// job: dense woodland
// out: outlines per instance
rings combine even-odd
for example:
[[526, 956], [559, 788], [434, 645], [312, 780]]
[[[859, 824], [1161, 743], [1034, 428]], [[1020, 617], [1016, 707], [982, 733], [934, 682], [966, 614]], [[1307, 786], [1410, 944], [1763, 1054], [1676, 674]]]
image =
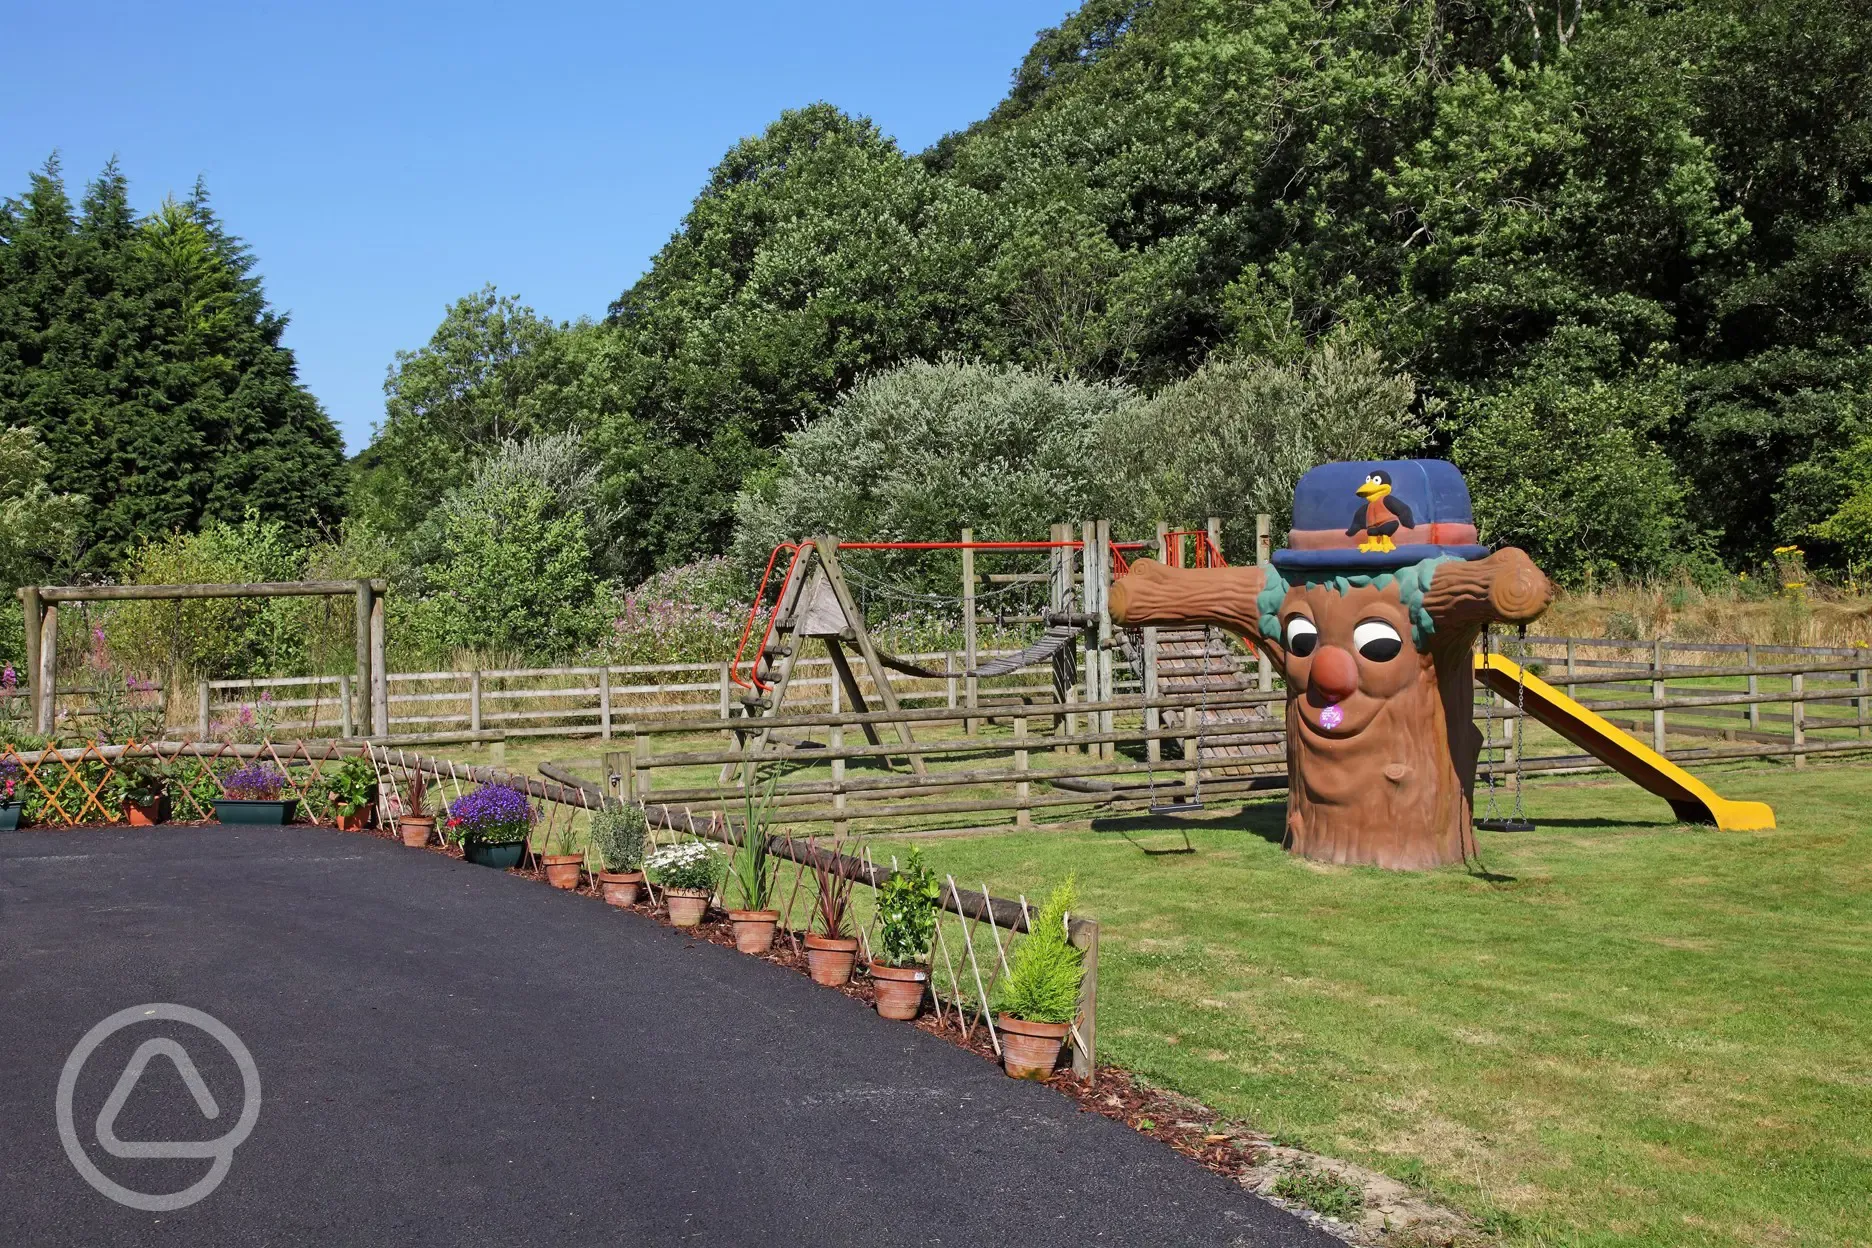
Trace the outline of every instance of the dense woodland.
[[619, 644], [620, 620], [690, 591], [720, 606], [774, 539], [822, 527], [875, 537], [1034, 536], [1051, 520], [1106, 513], [1133, 527], [1223, 513], [1238, 539], [1254, 510], [1280, 510], [1297, 471], [1334, 455], [1446, 454], [1468, 473], [1486, 537], [1523, 545], [1571, 584], [1660, 575], [1711, 585], [1755, 568], [1780, 542], [1804, 545], [1813, 564], [1863, 574], [1872, 544], [1872, 26], [1859, 0], [1693, 0], [1679, 3], [1091, 0], [1037, 40], [993, 113], [918, 154], [827, 103], [788, 112], [726, 154], [651, 267], [598, 319], [556, 324], [490, 287], [463, 296], [429, 340], [395, 361], [376, 438], [346, 467], [331, 424], [300, 385], [247, 253], [212, 214], [204, 189], [138, 219], [112, 167], [73, 205], [54, 164], [0, 212], [0, 420], [25, 431], [0, 444], [0, 558], [9, 577], [227, 572], [258, 560], [397, 580], [404, 645], [546, 655]]

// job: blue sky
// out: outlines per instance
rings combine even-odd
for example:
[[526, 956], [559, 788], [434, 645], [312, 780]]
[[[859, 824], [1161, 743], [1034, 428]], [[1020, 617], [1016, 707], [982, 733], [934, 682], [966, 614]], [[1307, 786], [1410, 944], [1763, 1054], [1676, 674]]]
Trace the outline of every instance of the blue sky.
[[357, 451], [382, 413], [382, 380], [396, 350], [421, 346], [452, 299], [491, 281], [557, 320], [596, 315], [646, 268], [723, 152], [785, 110], [821, 99], [870, 117], [912, 151], [982, 116], [999, 100], [1035, 32], [1064, 18], [1070, 0], [991, 0], [806, 2], [348, 4], [26, 4], [8, 4], [0, 86], [0, 195], [19, 195], [32, 171], [56, 148], [74, 193], [115, 153], [144, 212], [204, 175], [222, 218], [255, 249], [273, 306], [292, 315], [287, 337], [306, 381]]

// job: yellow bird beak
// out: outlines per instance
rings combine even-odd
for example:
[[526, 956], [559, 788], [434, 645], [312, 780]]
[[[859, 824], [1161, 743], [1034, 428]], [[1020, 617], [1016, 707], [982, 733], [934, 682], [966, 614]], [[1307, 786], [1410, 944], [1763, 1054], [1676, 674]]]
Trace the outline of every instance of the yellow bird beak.
[[1392, 487], [1384, 483], [1367, 481], [1357, 488], [1356, 494], [1363, 498], [1382, 498], [1390, 493]]

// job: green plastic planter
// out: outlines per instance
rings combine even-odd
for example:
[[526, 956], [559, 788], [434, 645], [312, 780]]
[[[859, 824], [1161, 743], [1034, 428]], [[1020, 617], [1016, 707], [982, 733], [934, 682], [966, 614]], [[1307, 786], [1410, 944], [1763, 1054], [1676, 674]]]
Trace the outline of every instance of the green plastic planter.
[[213, 803], [217, 819], [221, 824], [275, 826], [290, 824], [297, 799], [271, 800], [216, 799]]
[[520, 863], [525, 847], [525, 842], [516, 842], [492, 844], [476, 842], [463, 845], [464, 855], [470, 863], [500, 869], [512, 869]]
[[22, 803], [15, 801], [0, 804], [0, 830], [15, 830], [19, 828], [22, 811]]

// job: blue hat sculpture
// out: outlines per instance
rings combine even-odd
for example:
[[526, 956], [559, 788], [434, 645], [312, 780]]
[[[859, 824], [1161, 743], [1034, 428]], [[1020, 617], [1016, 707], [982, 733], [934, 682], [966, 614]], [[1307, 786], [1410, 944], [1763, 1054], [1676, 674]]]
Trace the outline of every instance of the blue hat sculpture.
[[1372, 573], [1393, 570], [1438, 557], [1477, 559], [1490, 553], [1478, 540], [1469, 493], [1461, 472], [1450, 462], [1438, 460], [1338, 461], [1310, 469], [1296, 484], [1290, 545], [1273, 553], [1271, 563], [1280, 570]]

